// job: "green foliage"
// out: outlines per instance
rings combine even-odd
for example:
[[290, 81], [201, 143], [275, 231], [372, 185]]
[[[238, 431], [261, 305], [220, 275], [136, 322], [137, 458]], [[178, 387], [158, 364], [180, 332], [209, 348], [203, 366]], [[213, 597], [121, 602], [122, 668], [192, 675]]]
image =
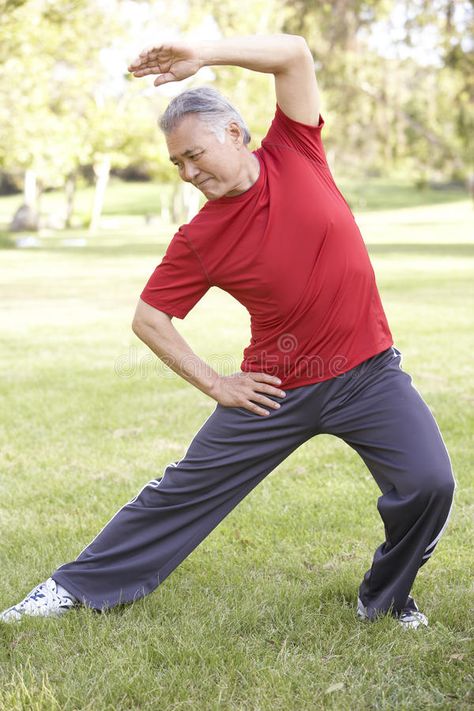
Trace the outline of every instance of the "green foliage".
[[138, 95], [138, 87], [110, 88], [110, 81], [118, 78], [114, 67], [109, 77], [100, 59], [106, 36], [110, 43], [123, 41], [125, 30], [115, 19], [111, 10], [107, 12], [92, 0], [65, 2], [28, 0], [14, 8], [3, 22], [2, 40], [0, 47], [3, 69], [0, 79], [0, 164], [7, 170], [34, 169], [44, 186], [61, 186], [67, 175], [82, 166], [95, 164], [105, 154], [112, 156], [112, 166], [121, 167], [144, 156], [151, 160], [151, 147], [156, 138], [150, 102]]
[[[335, 162], [342, 165], [342, 171], [368, 168], [388, 173], [402, 164], [413, 177], [465, 177], [474, 167], [474, 43], [464, 41], [474, 29], [474, 10], [471, 2], [456, 2], [413, 0], [391, 3], [384, 0], [314, 3], [309, 0], [285, 3], [288, 10], [284, 30], [305, 35], [316, 60], [326, 108], [330, 120]], [[369, 48], [367, 31], [378, 21], [387, 19], [391, 10], [403, 8], [405, 14], [404, 37], [399, 45], [416, 46], [417, 40], [435, 33], [437, 38], [437, 62], [420, 65], [417, 60], [382, 57]], [[455, 24], [453, 17], [455, 8], [463, 18]], [[363, 168], [359, 159], [364, 155]]]
[[[151, 1], [135, 4], [144, 33], [154, 22], [158, 37], [164, 37], [163, 26], [184, 39], [203, 37], [199, 30], [211, 17], [221, 36], [286, 32], [304, 35], [313, 54], [322, 97], [322, 112], [327, 124], [324, 137], [330, 163], [337, 174], [350, 176], [404, 174], [421, 184], [434, 179], [465, 179], [474, 168], [474, 50], [469, 40], [474, 24], [473, 4], [466, 1], [384, 0], [327, 0], [318, 4], [308, 0], [213, 0], [166, 3]], [[125, 11], [130, 2], [98, 3], [93, 0], [3, 0], [0, 6], [0, 168], [13, 173], [33, 168], [44, 186], [58, 186], [80, 166], [90, 166], [107, 156], [114, 168], [138, 165], [155, 179], [178, 181], [170, 166], [165, 145], [156, 124], [156, 115], [164, 109], [169, 94], [150, 87], [150, 81], [132, 79], [126, 72], [125, 48], [139, 41]], [[275, 112], [273, 77], [234, 67], [219, 66], [208, 71], [207, 79], [201, 72], [185, 86], [198, 85], [210, 80], [237, 105], [247, 122], [257, 147]], [[400, 56], [390, 56], [369, 40], [386, 30], [379, 23], [389, 21], [394, 10], [403, 8], [404, 22], [399, 41]], [[408, 52], [425, 37], [434, 37], [436, 61], [422, 63]], [[115, 52], [123, 59], [107, 58], [107, 51]]]

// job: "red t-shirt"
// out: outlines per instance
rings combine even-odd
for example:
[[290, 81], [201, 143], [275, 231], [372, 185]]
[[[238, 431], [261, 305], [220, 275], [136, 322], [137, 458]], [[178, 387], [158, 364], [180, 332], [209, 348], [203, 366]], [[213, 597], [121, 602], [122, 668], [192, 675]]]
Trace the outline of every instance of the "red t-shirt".
[[260, 161], [260, 174], [255, 183], [243, 194], [208, 201], [190, 222], [180, 226], [141, 294], [141, 299], [157, 309], [182, 319], [213, 285], [221, 288], [237, 299], [250, 313], [251, 341], [244, 351], [240, 370], [266, 373], [280, 377], [285, 390], [335, 377], [391, 346], [393, 340], [381, 302], [368, 252], [349, 206], [335, 184], [328, 166], [321, 138], [324, 121], [320, 114], [318, 127], [303, 124], [287, 117], [277, 103], [275, 116], [260, 148], [253, 152]]

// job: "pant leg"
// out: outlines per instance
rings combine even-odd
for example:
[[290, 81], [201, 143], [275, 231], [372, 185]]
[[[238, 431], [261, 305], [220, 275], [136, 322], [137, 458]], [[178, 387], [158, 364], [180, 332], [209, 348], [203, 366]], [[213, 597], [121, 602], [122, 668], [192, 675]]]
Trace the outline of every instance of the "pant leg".
[[418, 570], [431, 556], [444, 530], [450, 514], [455, 483], [449, 456], [437, 424], [429, 408], [413, 385], [411, 376], [401, 369], [401, 352], [393, 347], [387, 351], [361, 365], [358, 379], [353, 377], [351, 392], [346, 391], [343, 399], [328, 400], [322, 416], [323, 431], [341, 438], [360, 454], [376, 481], [382, 493], [378, 501], [378, 509], [384, 523], [386, 540], [375, 552], [371, 569], [365, 575], [359, 591], [360, 597], [371, 618], [392, 608], [395, 613], [404, 607]]
[[262, 417], [242, 408], [229, 408], [218, 405], [193, 439], [183, 459], [166, 466], [162, 478], [149, 481], [137, 495], [121, 508], [75, 560], [60, 566], [51, 576], [85, 604], [97, 610], [138, 599], [154, 590], [255, 486], [294, 450], [311, 436], [301, 403], [306, 391], [301, 388], [287, 392], [286, 398], [272, 398], [282, 403], [279, 410], [270, 410], [270, 416]]

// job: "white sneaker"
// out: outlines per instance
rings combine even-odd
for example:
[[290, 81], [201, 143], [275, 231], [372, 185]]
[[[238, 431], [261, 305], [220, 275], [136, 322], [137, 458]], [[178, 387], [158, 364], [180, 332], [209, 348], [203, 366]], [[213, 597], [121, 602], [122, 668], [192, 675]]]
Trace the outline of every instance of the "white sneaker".
[[3, 611], [0, 615], [0, 621], [9, 622], [19, 621], [25, 616], [33, 616], [58, 617], [67, 612], [78, 604], [78, 600], [61, 586], [58, 585], [54, 579], [50, 577], [44, 582], [35, 587], [21, 602]]
[[416, 629], [422, 625], [424, 626], [428, 626], [428, 619], [424, 614], [420, 612], [413, 598], [408, 596], [407, 604], [400, 613], [397, 618], [400, 625], [405, 629]]
[[[422, 625], [428, 626], [428, 620], [426, 616], [418, 610], [416, 603], [412, 597], [408, 597], [407, 604], [399, 614], [394, 615], [402, 628], [407, 629], [416, 629]], [[363, 604], [359, 597], [358, 599], [357, 608], [357, 616], [364, 621], [369, 619], [367, 609]]]

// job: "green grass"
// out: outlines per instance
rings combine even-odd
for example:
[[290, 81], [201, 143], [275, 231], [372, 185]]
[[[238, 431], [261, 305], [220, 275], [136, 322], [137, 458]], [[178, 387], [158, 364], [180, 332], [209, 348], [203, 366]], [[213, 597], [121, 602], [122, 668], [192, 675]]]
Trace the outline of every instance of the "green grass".
[[[84, 607], [58, 620], [29, 618], [19, 625], [0, 625], [0, 711], [126, 711], [147, 709], [260, 710], [472, 709], [472, 516], [474, 509], [472, 442], [474, 389], [472, 384], [474, 251], [472, 239], [474, 211], [467, 201], [356, 214], [370, 251], [385, 309], [405, 367], [436, 417], [449, 451], [458, 485], [452, 519], [440, 545], [415, 582], [414, 594], [432, 624], [418, 633], [404, 632], [389, 618], [367, 626], [356, 621], [354, 611], [358, 585], [384, 532], [376, 507], [378, 489], [358, 455], [338, 439], [324, 435], [308, 441], [271, 473], [151, 595], [99, 616]], [[181, 455], [216, 403], [166, 369], [131, 332], [130, 325], [138, 296], [174, 231], [170, 225], [145, 226], [139, 216], [125, 218], [81, 247], [64, 247], [62, 234], [44, 235], [40, 249], [2, 249], [1, 309], [0, 510], [0, 610], [17, 601], [60, 564], [72, 560], [121, 506]], [[237, 370], [250, 333], [246, 311], [228, 295], [213, 288], [185, 319], [174, 323], [196, 352], [222, 373]]]

